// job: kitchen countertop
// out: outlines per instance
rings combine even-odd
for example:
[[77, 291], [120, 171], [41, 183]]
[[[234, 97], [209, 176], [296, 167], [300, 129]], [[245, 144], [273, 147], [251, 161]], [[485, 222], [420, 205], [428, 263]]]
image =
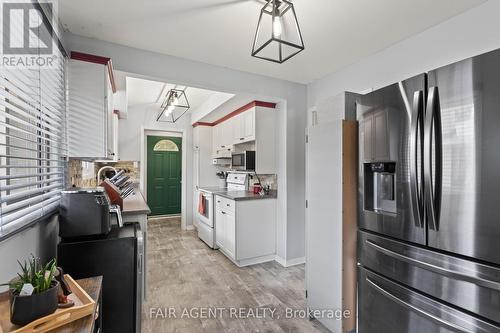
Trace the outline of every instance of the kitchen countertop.
[[219, 195], [226, 198], [237, 201], [251, 200], [268, 199], [273, 199], [277, 198], [277, 192], [276, 190], [272, 190], [268, 193], [270, 194], [264, 195], [254, 194], [253, 191], [233, 191], [223, 190], [218, 192], [214, 192], [214, 194]]
[[227, 188], [224, 188], [216, 186], [202, 186], [197, 188], [199, 189], [199, 190], [215, 194], [219, 192], [223, 192], [227, 191]]
[[135, 194], [130, 195], [123, 200], [123, 206], [122, 215], [143, 214], [150, 214], [151, 211], [145, 200], [142, 195], [139, 189], [135, 188]]

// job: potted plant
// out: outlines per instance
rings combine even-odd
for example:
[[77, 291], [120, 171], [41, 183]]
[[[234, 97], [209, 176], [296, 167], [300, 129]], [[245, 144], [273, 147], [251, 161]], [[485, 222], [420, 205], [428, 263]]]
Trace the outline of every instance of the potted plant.
[[40, 260], [31, 255], [31, 259], [22, 263], [18, 261], [21, 271], [18, 276], [6, 284], [10, 290], [10, 318], [12, 323], [18, 325], [25, 325], [37, 319], [55, 312], [58, 307], [58, 289], [59, 283], [54, 277], [56, 270], [56, 261], [53, 259], [45, 265], [41, 265]]

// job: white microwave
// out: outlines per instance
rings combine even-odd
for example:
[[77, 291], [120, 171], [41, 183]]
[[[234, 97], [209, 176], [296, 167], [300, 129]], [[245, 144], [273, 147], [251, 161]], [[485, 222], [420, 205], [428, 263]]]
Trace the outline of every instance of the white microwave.
[[255, 151], [244, 151], [242, 152], [233, 152], [232, 155], [231, 168], [235, 170], [250, 171], [254, 171], [255, 169]]

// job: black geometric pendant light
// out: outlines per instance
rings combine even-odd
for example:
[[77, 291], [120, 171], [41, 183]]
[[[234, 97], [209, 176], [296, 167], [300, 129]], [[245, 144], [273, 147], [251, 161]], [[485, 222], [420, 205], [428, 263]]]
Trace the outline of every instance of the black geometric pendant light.
[[304, 50], [304, 45], [300, 29], [293, 4], [287, 0], [267, 0], [267, 2], [261, 10], [253, 45], [252, 56], [262, 59], [278, 63], [282, 63]]
[[160, 111], [157, 117], [157, 122], [167, 122], [174, 123], [187, 112], [190, 107], [187, 97], [184, 90], [174, 89], [168, 91], [163, 102], [160, 107]]

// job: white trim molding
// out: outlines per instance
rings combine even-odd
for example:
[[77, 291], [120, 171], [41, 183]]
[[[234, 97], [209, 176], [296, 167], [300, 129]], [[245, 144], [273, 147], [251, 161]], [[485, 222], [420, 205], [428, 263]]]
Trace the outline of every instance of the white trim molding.
[[147, 201], [147, 149], [146, 145], [147, 143], [146, 136], [151, 135], [158, 136], [182, 137], [182, 168], [181, 200], [181, 230], [187, 230], [187, 188], [187, 151], [188, 147], [185, 146], [187, 139], [185, 129], [167, 130], [159, 130], [146, 128], [141, 126], [141, 150], [140, 159], [141, 157], [140, 166], [140, 189], [144, 197]]
[[277, 255], [276, 254], [275, 261], [278, 262], [281, 266], [285, 267], [289, 267], [298, 265], [303, 264], [307, 261], [306, 260], [305, 256], [303, 257], [295, 258], [287, 260]]

